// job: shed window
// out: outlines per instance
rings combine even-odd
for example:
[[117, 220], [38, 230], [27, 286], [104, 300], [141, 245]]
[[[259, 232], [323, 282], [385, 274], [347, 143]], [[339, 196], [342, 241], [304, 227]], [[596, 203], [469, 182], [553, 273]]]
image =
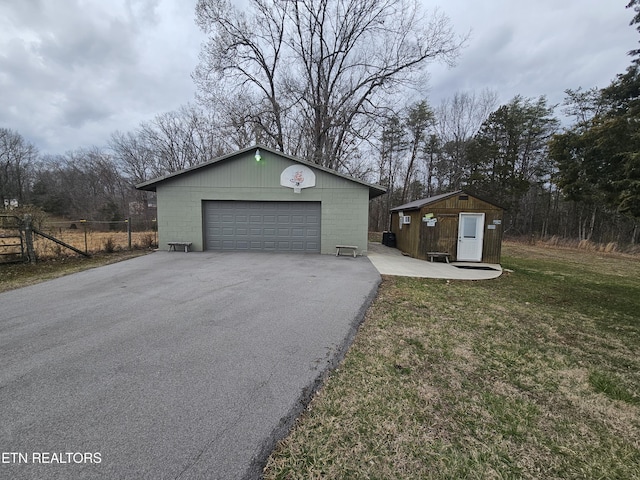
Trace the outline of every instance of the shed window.
[[477, 226], [477, 217], [466, 216], [463, 220], [463, 238], [476, 238]]
[[468, 200], [468, 195], [460, 195], [459, 198], [459, 200], [464, 201]]

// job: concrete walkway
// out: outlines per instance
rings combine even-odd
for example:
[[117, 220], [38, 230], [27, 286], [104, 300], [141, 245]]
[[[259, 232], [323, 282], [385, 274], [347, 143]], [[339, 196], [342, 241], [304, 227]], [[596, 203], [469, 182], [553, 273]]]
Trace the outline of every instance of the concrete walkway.
[[[398, 249], [388, 247], [379, 243], [369, 243], [367, 256], [371, 262], [382, 275], [403, 276], [425, 278], [468, 280], [485, 280], [499, 277], [502, 273], [501, 265], [467, 262], [453, 262], [449, 264], [442, 262], [431, 262], [406, 256]], [[462, 266], [475, 268], [458, 268]], [[481, 269], [482, 267], [491, 269]]]

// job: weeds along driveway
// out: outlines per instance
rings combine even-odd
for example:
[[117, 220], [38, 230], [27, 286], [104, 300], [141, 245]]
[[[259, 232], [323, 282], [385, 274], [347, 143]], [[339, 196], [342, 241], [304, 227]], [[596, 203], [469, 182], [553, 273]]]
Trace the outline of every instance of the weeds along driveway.
[[376, 291], [381, 278], [368, 259], [314, 255], [157, 252], [153, 254], [83, 272], [0, 295], [0, 451], [14, 454], [0, 462], [0, 478], [213, 478], [256, 478], [277, 437], [284, 434], [323, 373], [343, 355]]

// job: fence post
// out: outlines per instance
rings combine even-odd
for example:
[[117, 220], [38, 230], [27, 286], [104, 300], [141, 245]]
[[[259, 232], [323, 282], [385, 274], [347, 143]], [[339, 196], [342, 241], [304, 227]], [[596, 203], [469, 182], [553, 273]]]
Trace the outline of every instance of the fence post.
[[30, 263], [35, 264], [37, 261], [33, 243], [32, 218], [30, 214], [25, 214], [23, 218], [23, 223], [25, 235], [25, 241], [27, 248], [27, 252], [28, 258]]
[[127, 225], [128, 243], [128, 249], [131, 250], [132, 248], [132, 236], [131, 221], [131, 217], [128, 217], [126, 220]]
[[87, 236], [87, 226], [86, 228], [87, 220], [85, 219], [81, 219], [80, 222], [83, 225], [84, 235], [85, 253], [88, 253]]

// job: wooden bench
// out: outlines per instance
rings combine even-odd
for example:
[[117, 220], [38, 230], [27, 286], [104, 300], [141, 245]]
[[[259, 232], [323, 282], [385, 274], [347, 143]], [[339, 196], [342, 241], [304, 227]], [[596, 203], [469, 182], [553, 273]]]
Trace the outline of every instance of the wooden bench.
[[336, 256], [339, 256], [341, 250], [352, 250], [354, 259], [356, 256], [356, 252], [358, 248], [358, 246], [340, 245], [336, 245]]
[[434, 258], [444, 258], [447, 264], [449, 261], [450, 254], [446, 252], [427, 252], [427, 255], [433, 264]]
[[189, 249], [192, 244], [192, 242], [167, 242], [168, 246], [169, 246], [168, 251], [172, 251], [170, 250], [176, 251], [176, 246], [184, 247], [184, 251], [185, 253], [189, 251]]

